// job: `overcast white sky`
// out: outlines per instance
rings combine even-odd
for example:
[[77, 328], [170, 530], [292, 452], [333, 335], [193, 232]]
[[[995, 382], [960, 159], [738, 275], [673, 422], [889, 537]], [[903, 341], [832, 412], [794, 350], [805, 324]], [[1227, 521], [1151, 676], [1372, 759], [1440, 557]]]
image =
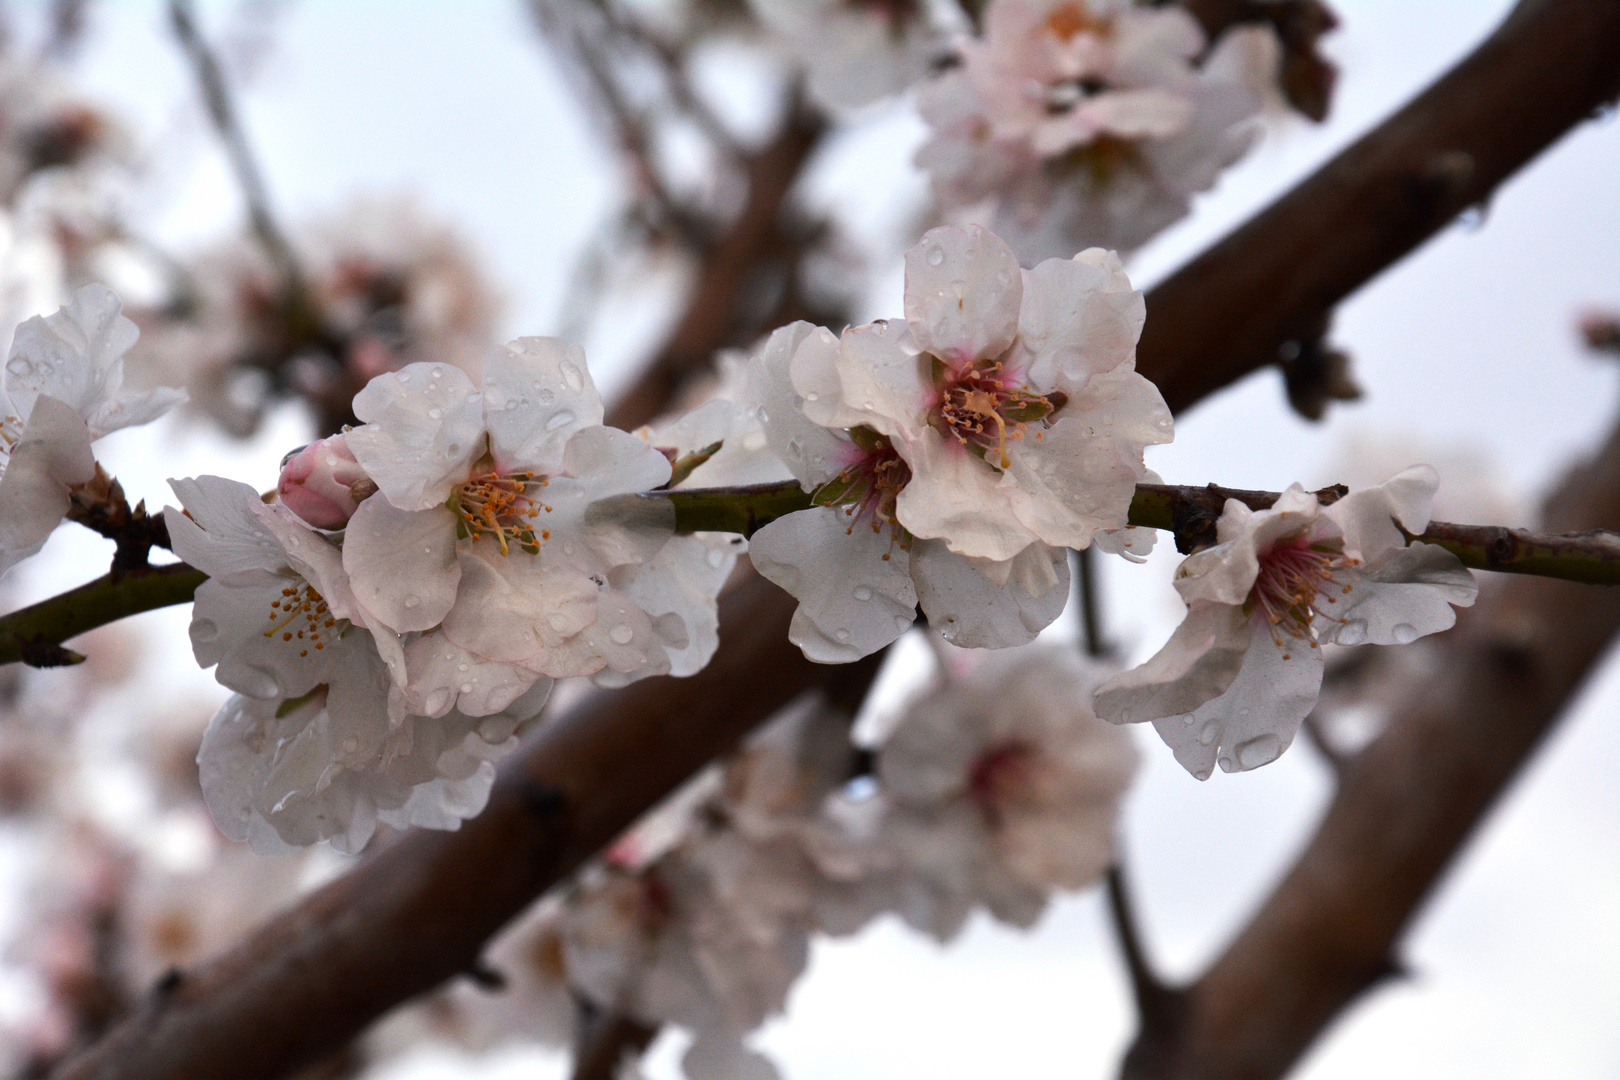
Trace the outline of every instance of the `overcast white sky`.
[[[1329, 483], [1355, 472], [1345, 449], [1356, 436], [1394, 458], [1426, 438], [1444, 458], [1480, 453], [1523, 502], [1601, 435], [1620, 409], [1615, 372], [1576, 347], [1571, 314], [1589, 302], [1620, 303], [1620, 123], [1588, 123], [1501, 191], [1478, 229], [1455, 228], [1365, 289], [1339, 312], [1337, 339], [1353, 353], [1368, 399], [1312, 427], [1287, 412], [1274, 375], [1256, 376], [1193, 411], [1149, 462], [1171, 481], [1258, 487]], [[506, 293], [512, 332], [551, 333], [572, 259], [616, 199], [614, 172], [513, 3], [325, 0], [294, 7], [279, 25], [278, 49], [243, 100], [275, 201], [289, 221], [334, 207], [350, 192], [408, 190], [466, 231]], [[1421, 919], [1404, 952], [1415, 978], [1371, 995], [1311, 1054], [1302, 1077], [1614, 1077], [1620, 1068], [1620, 824], [1620, 671], [1611, 663], [1510, 794]], [[850, 941], [820, 945], [786, 1015], [758, 1038], [792, 1080], [1113, 1074], [1133, 1023], [1098, 896], [1062, 899], [1031, 933], [979, 921], [946, 950], [886, 922]], [[1215, 953], [1294, 856], [1330, 791], [1322, 765], [1303, 744], [1261, 771], [1193, 782], [1149, 731], [1141, 732], [1146, 768], [1126, 811], [1126, 846], [1152, 951], [1170, 974], [1191, 976]], [[1321, 129], [1284, 128], [1131, 266], [1137, 281], [1150, 284], [1370, 126], [1464, 53], [1507, 9], [1500, 0], [1335, 0], [1345, 25], [1329, 47], [1345, 68], [1333, 119]], [[146, 133], [177, 132], [194, 148], [175, 169], [180, 195], [153, 207], [158, 235], [179, 246], [215, 238], [240, 212], [222, 162], [206, 140], [155, 0], [96, 5], [82, 76]], [[919, 181], [907, 165], [920, 128], [904, 104], [877, 114], [817, 170], [810, 196], [882, 237]], [[198, 434], [123, 435], [105, 445], [128, 489], [161, 503], [163, 476], [214, 470], [267, 486], [281, 451], [299, 438], [294, 416], [252, 446], [228, 451]], [[1110, 566], [1106, 585], [1111, 626], [1139, 656], [1157, 647], [1181, 610], [1168, 583], [1174, 555], [1163, 552], [1146, 567]], [[518, 1051], [477, 1065], [446, 1051], [400, 1066], [392, 1078], [561, 1075], [560, 1059]], [[593, 365], [608, 386], [622, 379], [626, 353], [655, 329], [645, 321], [592, 342]], [[32, 591], [82, 580], [89, 539], [62, 535]], [[182, 612], [149, 615], [154, 655], [186, 658]], [[899, 260], [875, 284], [868, 315], [899, 313]], [[662, 1039], [650, 1059], [653, 1077], [675, 1077], [680, 1039]], [[153, 685], [214, 694], [206, 677], [165, 672]]]

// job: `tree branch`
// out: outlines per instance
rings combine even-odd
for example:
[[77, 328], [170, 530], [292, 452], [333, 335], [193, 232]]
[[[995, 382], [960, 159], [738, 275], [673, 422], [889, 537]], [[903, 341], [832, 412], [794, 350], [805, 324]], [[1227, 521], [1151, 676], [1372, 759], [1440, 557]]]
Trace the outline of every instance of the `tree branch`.
[[0, 617], [0, 665], [21, 661], [34, 666], [56, 666], [83, 661], [83, 657], [61, 647], [62, 643], [90, 630], [141, 612], [188, 602], [207, 575], [182, 563], [110, 573], [78, 588]]
[[1173, 411], [1179, 412], [1210, 393], [1282, 358], [1284, 346], [1309, 344], [1339, 302], [1451, 222], [1463, 209], [1485, 203], [1504, 180], [1620, 92], [1620, 5], [1610, 0], [1525, 0], [1487, 41], [1417, 98], [1243, 226], [1153, 290], [1138, 354], [1138, 370], [1159, 385]]
[[[1569, 583], [1519, 579], [1484, 594], [1476, 608], [1460, 613], [1457, 629], [1432, 640], [1437, 660], [1410, 684], [1405, 701], [1373, 744], [1344, 762], [1338, 791], [1304, 854], [1239, 936], [1187, 994], [1187, 1015], [1172, 1028], [1145, 1026], [1124, 1067], [1130, 1080], [1267, 1080], [1284, 1076], [1321, 1031], [1353, 1000], [1398, 970], [1394, 952], [1410, 921], [1464, 843], [1582, 685], [1620, 627], [1620, 591], [1583, 589]], [[1572, 475], [1549, 504], [1546, 523], [1555, 529], [1620, 528], [1620, 434], [1618, 430], [1595, 460]]]

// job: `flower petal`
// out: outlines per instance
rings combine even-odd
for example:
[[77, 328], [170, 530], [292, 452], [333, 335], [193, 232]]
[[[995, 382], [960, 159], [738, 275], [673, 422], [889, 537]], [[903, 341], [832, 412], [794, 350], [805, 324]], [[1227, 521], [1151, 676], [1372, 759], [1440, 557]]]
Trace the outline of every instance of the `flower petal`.
[[523, 337], [492, 351], [485, 363], [483, 382], [484, 421], [490, 436], [490, 447], [499, 471], [528, 469], [548, 475], [561, 469], [565, 445], [578, 430], [602, 424], [603, 408], [580, 346], [550, 337]]
[[874, 532], [862, 522], [851, 527], [844, 513], [829, 507], [800, 511], [777, 519], [752, 535], [749, 554], [756, 570], [801, 601], [790, 629], [790, 638], [813, 662], [846, 664], [869, 654], [897, 639], [912, 625], [917, 599], [906, 552], [885, 532]]
[[70, 505], [69, 486], [91, 480], [95, 470], [90, 434], [76, 412], [52, 396], [37, 395], [21, 435], [0, 475], [0, 574], [40, 550], [66, 513]]
[[923, 428], [914, 440], [899, 447], [912, 470], [912, 479], [897, 497], [897, 517], [907, 530], [919, 538], [944, 540], [953, 551], [974, 557], [1002, 561], [1013, 557], [1038, 538], [1036, 533], [1015, 517], [1010, 506], [1016, 490], [1012, 483], [963, 446], [947, 440], [931, 428]]
[[[848, 439], [806, 416], [806, 402], [801, 393], [815, 393], [817, 401], [842, 402], [842, 390], [837, 371], [839, 340], [827, 330], [802, 321], [774, 331], [754, 361], [750, 371], [750, 387], [762, 406], [764, 429], [770, 448], [806, 490], [812, 490], [830, 480], [850, 464], [858, 451]], [[803, 386], [795, 386], [802, 377]]]
[[1012, 344], [1017, 334], [1023, 283], [1018, 262], [1004, 241], [980, 225], [948, 226], [932, 229], [906, 255], [904, 312], [914, 341], [925, 351], [955, 366], [1002, 355]]
[[1095, 714], [1114, 723], [1140, 722], [1188, 713], [1227, 692], [1237, 677], [1256, 638], [1249, 621], [1238, 606], [1200, 601], [1191, 604], [1185, 618], [1159, 652], [1139, 667], [1118, 674], [1105, 681], [1094, 696]]
[[1472, 606], [1478, 591], [1477, 581], [1454, 554], [1436, 545], [1420, 543], [1391, 551], [1356, 572], [1343, 575], [1351, 588], [1341, 593], [1330, 583], [1318, 601], [1316, 627], [1320, 640], [1345, 645], [1374, 644], [1405, 644], [1427, 635], [1449, 629], [1457, 620], [1453, 606]]
[[947, 641], [964, 648], [1004, 648], [1028, 643], [1059, 616], [1066, 605], [1071, 587], [1066, 551], [1032, 543], [1001, 568], [1009, 575], [999, 584], [989, 578], [976, 560], [954, 553], [941, 541], [916, 541], [911, 550], [911, 570], [920, 604], [930, 623]]
[[893, 438], [902, 438], [923, 423], [933, 390], [927, 357], [918, 355], [909, 341], [906, 322], [881, 321], [844, 331], [834, 357], [837, 396], [828, 396], [833, 386], [824, 367], [828, 355], [820, 339], [808, 339], [795, 354], [792, 369], [795, 389], [802, 395], [804, 412], [811, 420], [835, 429], [865, 425]]
[[1145, 320], [1145, 302], [1141, 292], [1133, 288], [1116, 254], [1094, 247], [1066, 260], [1050, 259], [1025, 272], [1016, 363], [1026, 369], [1032, 386], [1077, 394], [1093, 376], [1134, 364], [1136, 346]]
[[218, 580], [231, 581], [238, 576], [280, 572], [287, 566], [285, 550], [258, 517], [253, 507], [262, 505], [259, 493], [248, 485], [225, 478], [207, 475], [188, 479], [171, 479], [169, 483], [184, 508], [184, 513], [170, 507], [164, 511], [173, 551], [183, 560]]
[[403, 510], [385, 499], [373, 496], [361, 502], [345, 530], [342, 561], [357, 599], [374, 618], [396, 632], [425, 631], [440, 623], [455, 603], [461, 572], [457, 559], [455, 515], [445, 505], [414, 512]]
[[1343, 529], [1346, 551], [1368, 563], [1388, 551], [1405, 547], [1406, 541], [1396, 523], [1412, 534], [1420, 534], [1429, 526], [1431, 502], [1439, 484], [1439, 474], [1429, 465], [1417, 465], [1407, 469], [1384, 483], [1353, 492], [1325, 509], [1323, 513]]
[[422, 510], [445, 502], [456, 487], [466, 479], [469, 466], [485, 449], [481, 398], [465, 373], [444, 363], [412, 363], [399, 371], [374, 377], [354, 398], [353, 411], [365, 424], [346, 433], [347, 446], [387, 498], [402, 510]]
[[1323, 668], [1322, 652], [1286, 635], [1280, 647], [1271, 636], [1270, 628], [1258, 622], [1251, 626], [1251, 641], [1241, 669], [1226, 693], [1188, 714], [1155, 719], [1154, 726], [1179, 761], [1196, 779], [1207, 779], [1217, 761], [1224, 772], [1246, 771], [1274, 761], [1290, 744], [1304, 718], [1315, 705], [1320, 692]]

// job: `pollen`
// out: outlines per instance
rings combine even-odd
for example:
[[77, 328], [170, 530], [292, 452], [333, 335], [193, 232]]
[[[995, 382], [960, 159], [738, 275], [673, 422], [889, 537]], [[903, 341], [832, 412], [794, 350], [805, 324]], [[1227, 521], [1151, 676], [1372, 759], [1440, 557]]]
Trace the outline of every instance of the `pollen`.
[[941, 363], [936, 369], [939, 385], [939, 398], [930, 423], [935, 429], [983, 458], [988, 463], [1004, 471], [1011, 466], [1008, 443], [1020, 441], [1030, 434], [1041, 439], [1044, 421], [1067, 402], [1062, 393], [1036, 394], [1013, 382], [999, 361], [970, 365], [953, 371]]
[[846, 534], [853, 534], [856, 527], [869, 527], [875, 533], [889, 532], [893, 542], [906, 551], [910, 546], [910, 536], [899, 522], [896, 514], [898, 495], [911, 480], [911, 469], [887, 438], [867, 428], [858, 428], [851, 432], [852, 438], [864, 452], [863, 456], [817, 490], [812, 497], [817, 505], [841, 507], [846, 517], [850, 519]]
[[541, 530], [537, 538], [535, 520], [553, 509], [535, 497], [536, 490], [547, 485], [546, 478], [527, 472], [518, 472], [503, 475], [493, 471], [472, 477], [462, 487], [451, 505], [458, 515], [458, 532], [475, 542], [487, 535], [495, 539], [503, 556], [509, 554], [512, 546], [537, 555], [541, 540], [550, 538], [549, 530]]
[[[316, 649], [325, 648], [321, 639], [323, 630], [329, 639], [341, 635], [340, 621], [331, 615], [326, 601], [314, 588], [306, 583], [281, 588], [279, 597], [271, 602], [268, 620], [271, 624], [263, 633], [264, 637], [273, 639], [279, 634], [282, 643], [297, 642], [301, 645], [313, 644]], [[298, 655], [305, 658], [309, 650], [303, 647]]]

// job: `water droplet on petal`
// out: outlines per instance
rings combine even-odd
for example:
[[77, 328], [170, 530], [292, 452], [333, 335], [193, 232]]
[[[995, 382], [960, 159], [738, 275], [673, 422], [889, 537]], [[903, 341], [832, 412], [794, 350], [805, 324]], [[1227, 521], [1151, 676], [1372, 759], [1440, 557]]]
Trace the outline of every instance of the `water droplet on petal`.
[[551, 390], [547, 389], [541, 389], [536, 392], [536, 400], [543, 405], [549, 405], [554, 400], [555, 396]]
[[844, 628], [840, 628], [834, 631], [834, 636], [840, 643], [847, 643], [852, 636], [850, 631]]
[[465, 682], [460, 685], [459, 689], [462, 694], [469, 694], [473, 692], [474, 688], [474, 684], [470, 682]]
[[1252, 769], [1266, 764], [1274, 760], [1280, 755], [1282, 748], [1280, 739], [1274, 734], [1266, 733], [1240, 744], [1236, 749], [1238, 760], [1244, 769]]
[[819, 393], [813, 392], [807, 392], [804, 396], [806, 401], [811, 402], [819, 401]]
[[442, 419], [444, 413], [442, 408], [434, 407], [428, 410], [428, 417], [435, 420]]
[[348, 753], [354, 753], [358, 748], [358, 740], [352, 736], [343, 740], [342, 749]]
[[903, 631], [908, 630], [912, 624], [912, 620], [899, 616], [894, 619], [898, 630]]
[[1211, 776], [1211, 770], [1206, 768], [1193, 772], [1194, 778], [1200, 781], [1206, 781]]
[[945, 256], [941, 247], [937, 246], [932, 246], [926, 255], [926, 260], [930, 266], [938, 267], [944, 262]]
[[219, 627], [213, 620], [202, 618], [193, 620], [190, 629], [191, 636], [194, 641], [207, 642], [215, 640], [219, 634]]
[[554, 612], [547, 615], [547, 620], [553, 629], [560, 631], [565, 629], [569, 625], [569, 621], [562, 613]]
[[1223, 756], [1219, 758], [1217, 763], [1223, 772], [1231, 773], [1235, 767], [1231, 758]]
[[1214, 721], [1210, 721], [1204, 726], [1199, 735], [1198, 740], [1201, 745], [1208, 746], [1213, 744], [1219, 736], [1220, 732], [1218, 723]]
[[582, 389], [584, 384], [583, 374], [575, 364], [565, 361], [560, 364], [560, 370], [566, 383], [571, 390], [578, 391]]
[[1340, 645], [1353, 646], [1363, 644], [1367, 639], [1367, 625], [1364, 620], [1352, 619], [1341, 624], [1333, 640]]
[[555, 431], [574, 422], [574, 414], [570, 411], [565, 409], [557, 412], [547, 419], [545, 426], [546, 431]]
[[1392, 634], [1397, 643], [1408, 644], [1414, 641], [1420, 636], [1415, 626], [1405, 623], [1394, 626]]
[[865, 601], [870, 600], [873, 594], [871, 589], [864, 584], [855, 588], [854, 593], [855, 598], [860, 601]]
[[407, 596], [404, 601], [405, 607], [411, 609], [418, 607], [421, 603], [421, 598], [413, 594]]
[[634, 632], [632, 628], [626, 624], [622, 624], [613, 628], [610, 632], [609, 637], [615, 644], [625, 645], [630, 643], [634, 636]]
[[281, 696], [281, 685], [278, 675], [264, 668], [255, 666], [246, 666], [237, 681], [241, 684], [234, 687], [247, 696], [262, 699], [269, 699]]
[[451, 694], [449, 688], [438, 688], [431, 693], [425, 701], [426, 711], [430, 714], [438, 714], [444, 712], [450, 704]]

